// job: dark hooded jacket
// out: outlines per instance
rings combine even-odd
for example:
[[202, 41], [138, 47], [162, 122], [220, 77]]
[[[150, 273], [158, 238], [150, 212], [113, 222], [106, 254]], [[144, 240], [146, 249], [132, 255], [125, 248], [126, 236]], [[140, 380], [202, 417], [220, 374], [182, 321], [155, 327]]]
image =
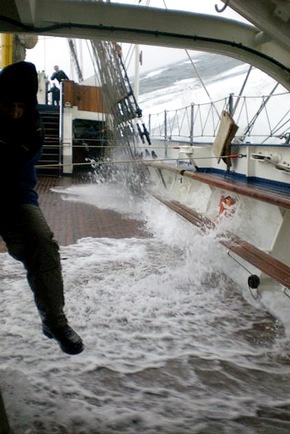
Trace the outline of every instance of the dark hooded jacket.
[[23, 116], [18, 119], [13, 119], [4, 111], [0, 109], [0, 180], [1, 198], [4, 202], [12, 205], [27, 204], [33, 204], [38, 205], [37, 198], [37, 194], [35, 190], [36, 180], [36, 175], [35, 166], [40, 156], [44, 138], [44, 134], [43, 127], [37, 107], [37, 101], [38, 79], [35, 67], [32, 63], [26, 62], [20, 62], [8, 66], [0, 72], [0, 105], [5, 107], [14, 102], [23, 103], [25, 107]]

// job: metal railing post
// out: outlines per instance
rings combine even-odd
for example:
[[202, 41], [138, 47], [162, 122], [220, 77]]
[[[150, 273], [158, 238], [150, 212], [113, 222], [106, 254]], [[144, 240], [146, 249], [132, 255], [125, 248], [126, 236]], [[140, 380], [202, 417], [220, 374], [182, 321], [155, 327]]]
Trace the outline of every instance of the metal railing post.
[[164, 132], [165, 144], [165, 148], [164, 152], [165, 154], [165, 158], [169, 157], [168, 156], [168, 148], [167, 143], [168, 139], [167, 124], [167, 112], [165, 109], [164, 114]]
[[190, 123], [190, 144], [193, 145], [194, 139], [194, 103], [192, 103], [191, 106]]
[[233, 106], [234, 106], [233, 102], [233, 98], [234, 94], [232, 93], [230, 93], [228, 103], [228, 110], [230, 115], [232, 116], [234, 111]]

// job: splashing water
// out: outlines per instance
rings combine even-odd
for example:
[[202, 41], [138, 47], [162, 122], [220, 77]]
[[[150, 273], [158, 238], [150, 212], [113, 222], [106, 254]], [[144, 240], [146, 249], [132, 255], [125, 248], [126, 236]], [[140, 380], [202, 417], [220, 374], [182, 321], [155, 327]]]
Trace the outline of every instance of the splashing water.
[[[253, 307], [243, 296], [245, 274], [230, 259], [218, 243], [214, 233], [200, 235], [195, 228], [152, 199], [140, 200], [131, 195], [129, 202], [129, 214], [144, 219], [151, 237], [140, 239], [84, 238], [76, 244], [61, 248], [62, 263], [66, 290], [66, 311], [70, 321], [82, 336], [86, 345], [85, 353], [71, 358], [60, 351], [57, 345], [41, 336], [39, 319], [21, 265], [4, 253], [0, 255], [1, 271], [1, 335], [0, 384], [11, 424], [16, 434], [28, 431], [38, 434], [69, 433], [82, 434], [142, 433], [146, 434], [225, 433], [290, 433], [289, 382], [290, 378], [289, 341], [282, 324], [259, 306]], [[125, 212], [124, 199], [129, 193], [107, 185], [74, 186], [64, 191], [58, 190], [65, 200], [79, 200], [104, 208], [112, 208], [121, 213]]]

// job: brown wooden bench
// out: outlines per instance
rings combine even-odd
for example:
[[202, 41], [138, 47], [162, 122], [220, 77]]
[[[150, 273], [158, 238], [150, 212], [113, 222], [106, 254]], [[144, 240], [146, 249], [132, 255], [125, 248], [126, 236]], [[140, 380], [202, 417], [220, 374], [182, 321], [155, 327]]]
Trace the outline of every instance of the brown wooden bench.
[[[218, 241], [228, 249], [246, 261], [251, 264], [282, 285], [290, 289], [290, 268], [285, 264], [259, 249], [231, 232], [228, 231], [218, 236]], [[198, 227], [201, 231], [205, 233], [215, 228], [216, 226], [214, 222], [175, 200], [172, 201], [166, 200], [158, 195], [152, 194], [155, 198], [193, 224]]]

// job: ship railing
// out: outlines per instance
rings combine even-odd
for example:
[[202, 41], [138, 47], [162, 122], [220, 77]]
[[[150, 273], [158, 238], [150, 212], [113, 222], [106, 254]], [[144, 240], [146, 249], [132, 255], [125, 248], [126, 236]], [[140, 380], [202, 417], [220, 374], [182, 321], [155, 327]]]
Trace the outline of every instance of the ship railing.
[[220, 121], [220, 116], [223, 110], [228, 111], [232, 116], [234, 120], [239, 127], [236, 137], [240, 143], [271, 144], [289, 146], [290, 138], [290, 92], [285, 92], [267, 96], [236, 96], [232, 94], [226, 98], [203, 104], [193, 103], [187, 106], [174, 110], [165, 110], [161, 112], [145, 115], [144, 114], [143, 118], [149, 130], [151, 138], [167, 141], [173, 141], [184, 142], [191, 145], [198, 143], [204, 143], [213, 142], [219, 127]]

